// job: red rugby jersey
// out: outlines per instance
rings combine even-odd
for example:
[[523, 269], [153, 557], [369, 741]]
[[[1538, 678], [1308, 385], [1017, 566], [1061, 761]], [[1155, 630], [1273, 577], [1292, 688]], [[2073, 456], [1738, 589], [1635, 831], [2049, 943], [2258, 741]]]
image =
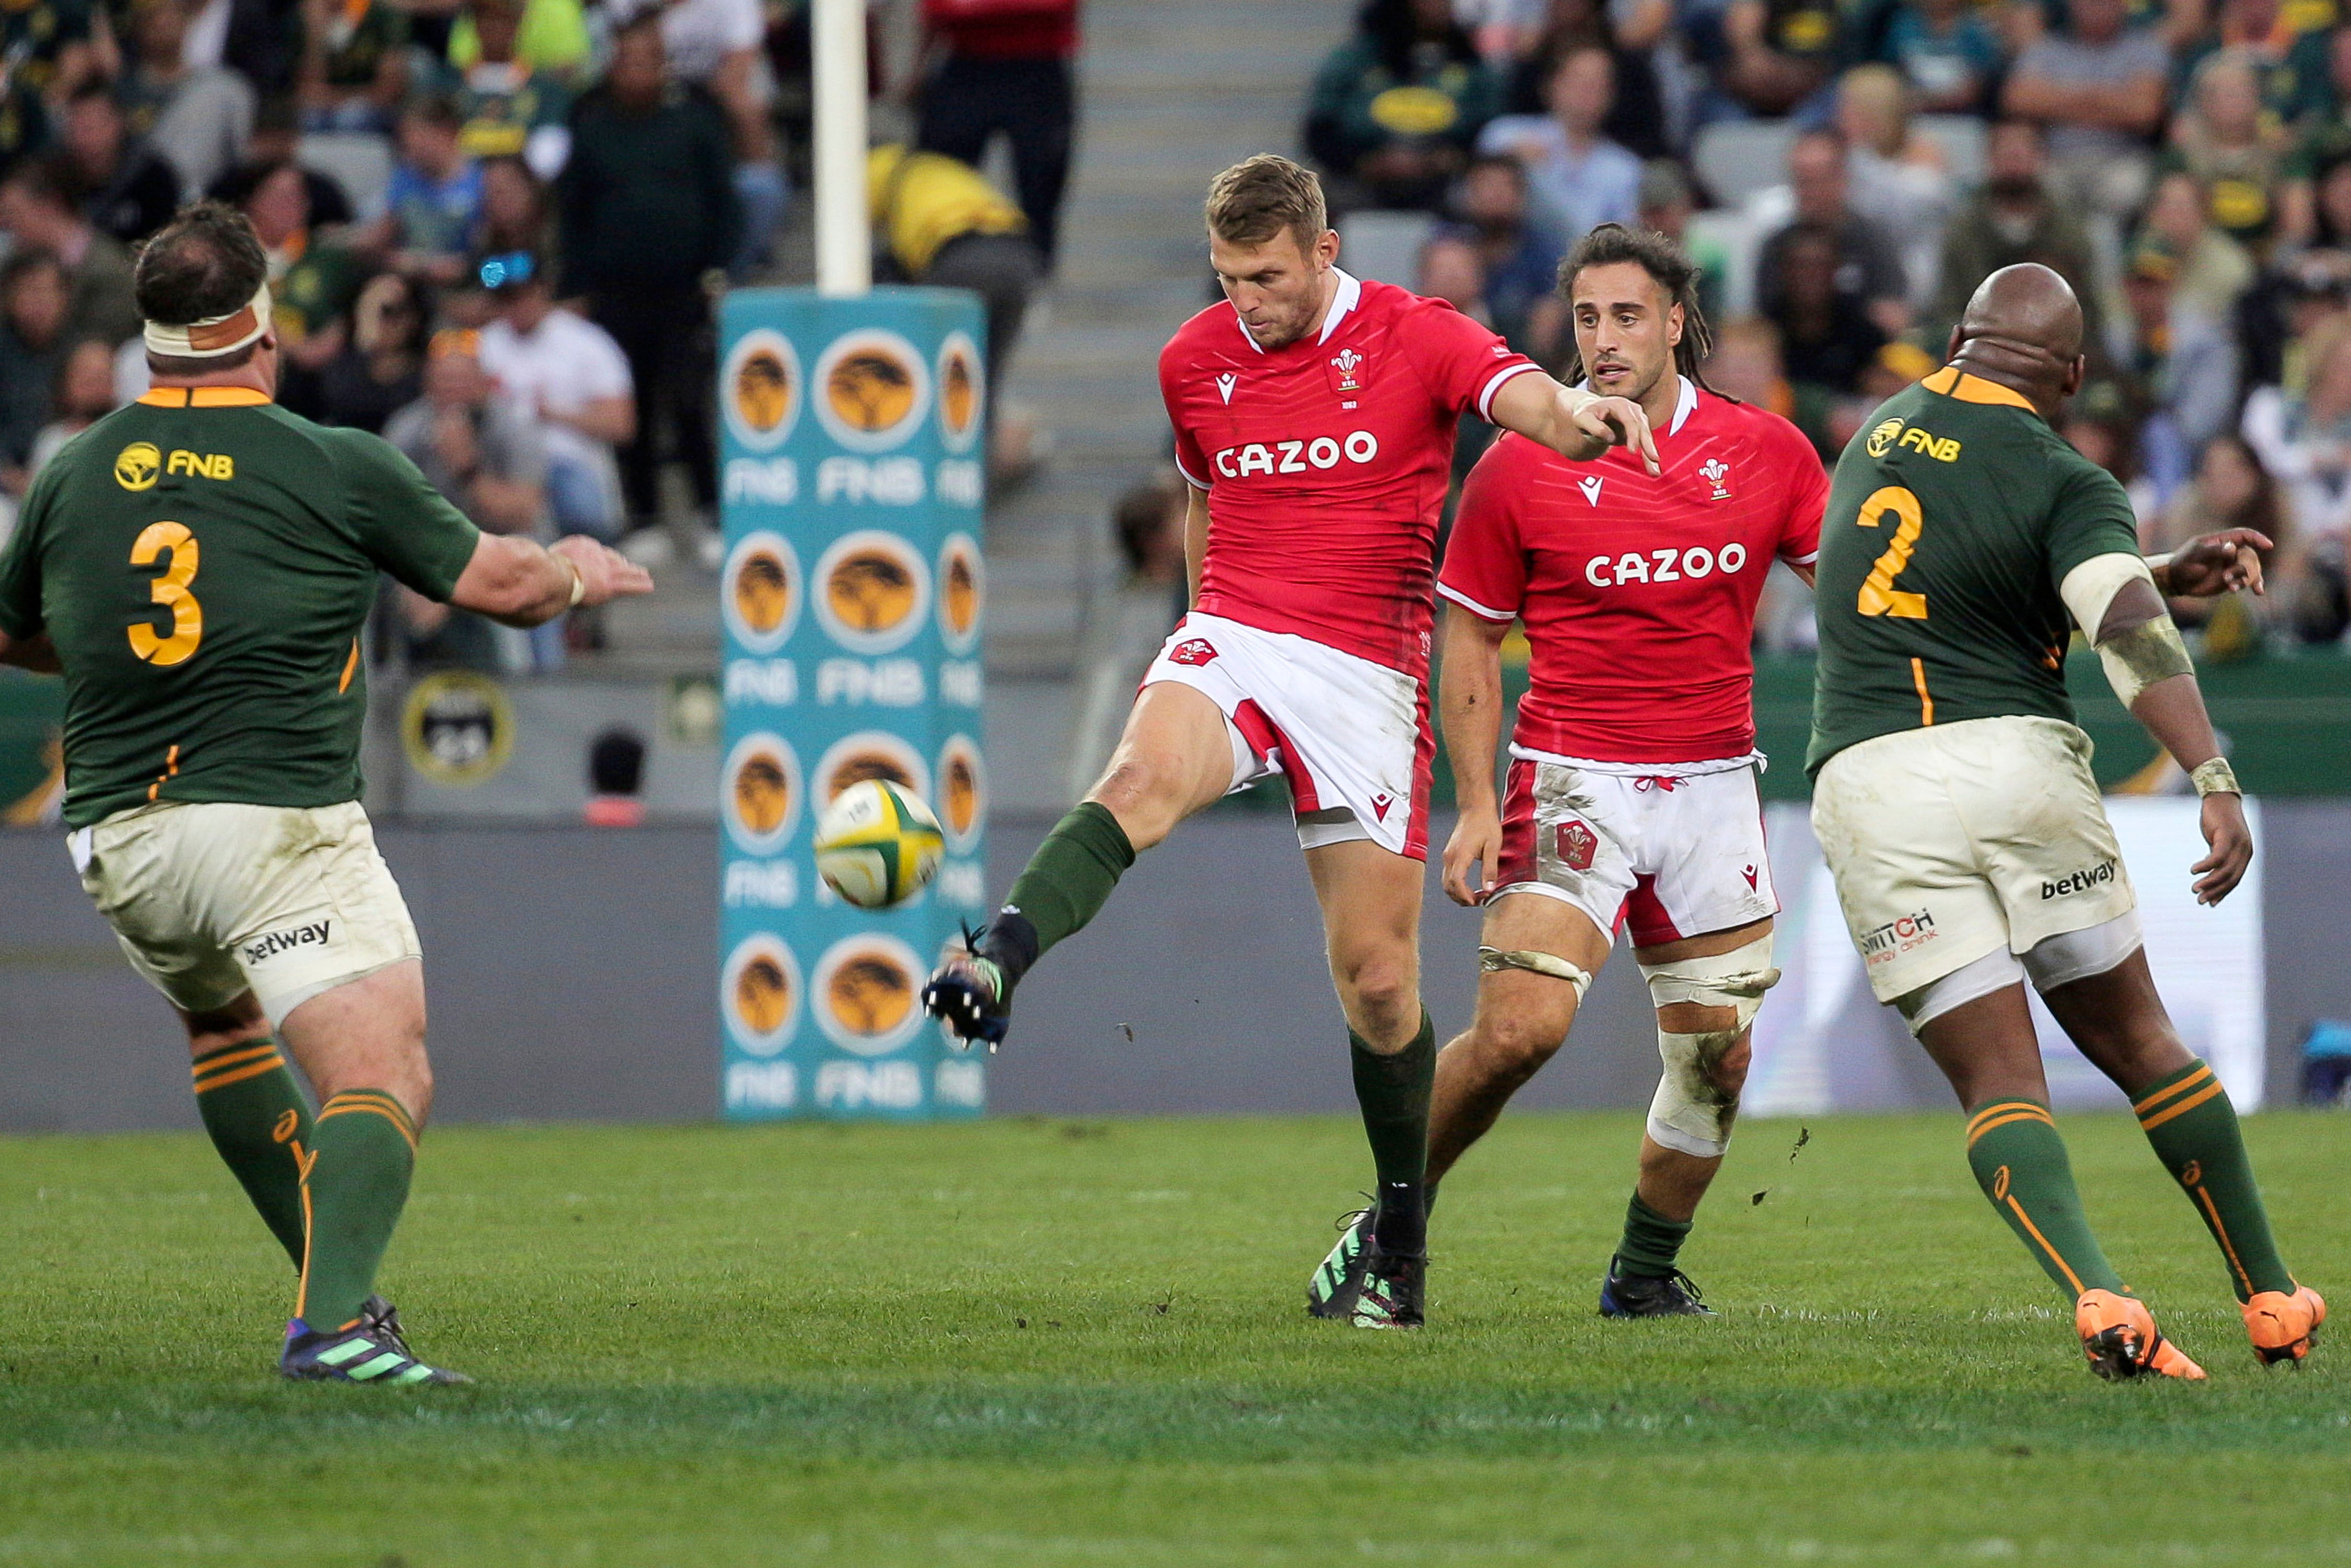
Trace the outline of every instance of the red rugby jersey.
[[1531, 647], [1531, 689], [1521, 703], [1512, 739], [1513, 751], [1612, 763], [1690, 763], [1743, 757], [1753, 749], [1751, 644], [1755, 610], [1773, 557], [1805, 565], [1815, 559], [1829, 480], [1809, 442], [1782, 417], [1698, 389], [1685, 378], [1675, 421], [1655, 432], [1662, 474], [1651, 479], [1638, 458], [1616, 447], [1592, 463], [1573, 463], [1520, 436], [1505, 434], [1481, 458], [1465, 484], [1437, 591], [1489, 621], [1522, 621]]
[[1176, 438], [1176, 463], [1192, 485], [1208, 492], [1209, 535], [1197, 609], [1267, 631], [1296, 634], [1416, 676], [1426, 676], [1431, 628], [1434, 545], [1461, 413], [1488, 413], [1494, 393], [1509, 378], [1539, 367], [1449, 304], [1343, 274], [1321, 332], [1270, 352], [1259, 347], [1228, 303], [1212, 304], [1181, 327], [1161, 353], [1159, 379]]

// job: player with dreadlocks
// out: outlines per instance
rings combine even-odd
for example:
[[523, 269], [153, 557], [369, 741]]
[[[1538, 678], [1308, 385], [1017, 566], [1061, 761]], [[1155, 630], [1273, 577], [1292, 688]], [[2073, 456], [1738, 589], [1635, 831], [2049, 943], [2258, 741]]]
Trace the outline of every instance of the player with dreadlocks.
[[[1641, 403], [1656, 435], [1659, 474], [1616, 453], [1576, 462], [1512, 434], [1496, 441], [1468, 476], [1437, 588], [1447, 604], [1439, 706], [1461, 812], [1444, 855], [1444, 885], [1458, 904], [1485, 906], [1475, 1021], [1439, 1054], [1431, 1113], [1427, 1191], [1495, 1121], [1511, 1095], [1563, 1042], [1585, 990], [1625, 923], [1656, 1008], [1664, 1071], [1650, 1111], [1625, 1229], [1599, 1296], [1604, 1315], [1633, 1317], [1707, 1312], [1676, 1258], [1725, 1150], [1749, 1061], [1748, 1028], [1771, 984], [1774, 898], [1761, 832], [1750, 697], [1752, 623], [1764, 580], [1775, 557], [1810, 583], [1829, 482], [1809, 444], [1785, 419], [1710, 391], [1699, 376], [1710, 340], [1696, 298], [1697, 268], [1665, 235], [1609, 224], [1590, 231], [1562, 265], [1560, 288], [1572, 311], [1577, 362], [1563, 379]], [[1500, 800], [1494, 777], [1504, 710], [1499, 647], [1515, 622], [1531, 643], [1531, 690], [1520, 703]], [[1359, 1220], [1324, 1264], [1336, 1278], [1353, 1269]]]

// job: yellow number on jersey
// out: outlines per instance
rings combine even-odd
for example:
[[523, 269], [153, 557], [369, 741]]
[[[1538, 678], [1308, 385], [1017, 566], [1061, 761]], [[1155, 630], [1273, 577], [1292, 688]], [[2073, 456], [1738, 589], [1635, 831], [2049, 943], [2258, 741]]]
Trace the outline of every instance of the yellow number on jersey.
[[152, 524], [136, 538], [129, 559], [133, 567], [152, 565], [165, 550], [170, 552], [169, 567], [150, 586], [153, 603], [172, 610], [172, 632], [168, 637], [160, 635], [147, 623], [140, 621], [128, 627], [129, 643], [137, 658], [164, 668], [189, 659], [197, 649], [203, 632], [203, 610], [189, 588], [199, 569], [198, 541], [183, 524], [166, 520]]
[[1887, 549], [1876, 559], [1857, 596], [1857, 609], [1862, 615], [1888, 615], [1897, 618], [1926, 619], [1928, 612], [1924, 593], [1896, 591], [1891, 584], [1908, 564], [1923, 525], [1920, 502], [1914, 493], [1904, 486], [1887, 486], [1874, 492], [1864, 501], [1855, 520], [1859, 527], [1879, 528], [1886, 514], [1893, 513], [1898, 524]]

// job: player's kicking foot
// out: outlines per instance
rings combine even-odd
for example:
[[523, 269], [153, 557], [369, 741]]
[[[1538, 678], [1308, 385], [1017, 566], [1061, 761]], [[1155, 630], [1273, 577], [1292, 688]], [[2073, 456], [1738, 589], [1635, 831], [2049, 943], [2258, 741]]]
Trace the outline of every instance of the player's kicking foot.
[[1352, 1317], [1365, 1283], [1376, 1207], [1368, 1207], [1341, 1218], [1339, 1240], [1311, 1279], [1307, 1291], [1307, 1309], [1311, 1317], [1342, 1320]]
[[2159, 1333], [2147, 1307], [2140, 1301], [2101, 1289], [2085, 1292], [2077, 1301], [2076, 1324], [2091, 1370], [2106, 1380], [2123, 1380], [2151, 1375], [2201, 1381], [2207, 1375], [2201, 1367]]
[[1374, 1329], [1417, 1329], [1425, 1323], [1426, 1253], [1390, 1253], [1381, 1249], [1375, 1235], [1367, 1235], [1363, 1252], [1364, 1280], [1348, 1320], [1355, 1327]]
[[923, 989], [921, 1001], [926, 1013], [944, 1021], [966, 1050], [974, 1042], [984, 1042], [992, 1055], [1004, 1040], [1009, 1022], [1008, 989], [1001, 968], [992, 960], [967, 954], [957, 956], [940, 965]]
[[2326, 1314], [2325, 1302], [2308, 1286], [2300, 1286], [2291, 1296], [2274, 1291], [2257, 1293], [2242, 1305], [2243, 1316], [2256, 1355], [2265, 1365], [2285, 1361], [2299, 1362], [2308, 1355]]
[[[290, 1380], [331, 1380], [399, 1386], [465, 1385], [474, 1380], [461, 1374], [427, 1365], [409, 1353], [399, 1329], [395, 1310], [379, 1297], [372, 1297], [350, 1329], [314, 1332], [299, 1318], [289, 1322], [280, 1362], [280, 1374]], [[371, 1316], [371, 1310], [381, 1304], [382, 1312]]]
[[1600, 1315], [1616, 1318], [1637, 1318], [1684, 1315], [1717, 1315], [1704, 1304], [1698, 1287], [1678, 1269], [1662, 1276], [1626, 1273], [1621, 1257], [1612, 1257], [1599, 1299]]

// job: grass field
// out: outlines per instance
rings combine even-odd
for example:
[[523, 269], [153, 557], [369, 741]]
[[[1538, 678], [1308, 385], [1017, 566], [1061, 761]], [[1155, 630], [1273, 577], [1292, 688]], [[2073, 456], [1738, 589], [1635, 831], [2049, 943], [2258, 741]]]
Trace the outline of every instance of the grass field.
[[[270, 1360], [290, 1281], [228, 1176], [193, 1136], [0, 1141], [0, 1564], [838, 1564], [1007, 1565], [1707, 1562], [2217, 1563], [2351, 1560], [2351, 1319], [2305, 1372], [2257, 1368], [2207, 1239], [2126, 1118], [2067, 1122], [2090, 1208], [2119, 1265], [2212, 1378], [2204, 1385], [2104, 1385], [2084, 1370], [2055, 1297], [1972, 1188], [1949, 1115], [1820, 1123], [1792, 1161], [1792, 1124], [1747, 1125], [1686, 1260], [1724, 1313], [1716, 1322], [1614, 1324], [1593, 1314], [1595, 1277], [1621, 1217], [1635, 1117], [1510, 1118], [1449, 1185], [1436, 1232], [1431, 1328], [1416, 1335], [1364, 1333], [1305, 1319], [1301, 1288], [1366, 1162], [1343, 1121], [995, 1123], [949, 1129], [449, 1130], [434, 1134], [387, 1280], [425, 1354], [476, 1375], [479, 1389], [434, 1395], [277, 1384]], [[2351, 1118], [2274, 1115], [2249, 1126], [2291, 1260], [2315, 1284], [2351, 1289]]]

